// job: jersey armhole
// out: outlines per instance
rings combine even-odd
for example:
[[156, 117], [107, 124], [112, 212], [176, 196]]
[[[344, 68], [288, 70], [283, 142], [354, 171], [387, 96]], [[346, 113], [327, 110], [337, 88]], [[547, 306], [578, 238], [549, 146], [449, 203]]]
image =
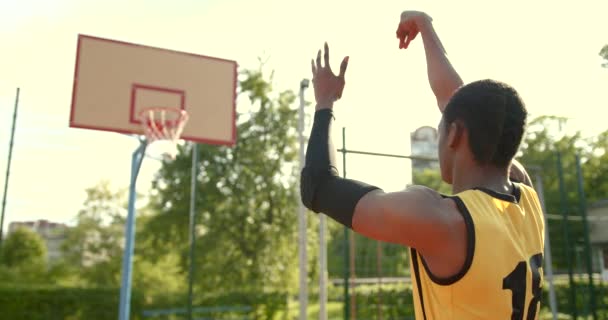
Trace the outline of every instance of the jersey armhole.
[[467, 245], [465, 261], [460, 271], [452, 276], [444, 278], [436, 276], [430, 270], [423, 256], [419, 254], [423, 266], [430, 279], [436, 284], [444, 286], [450, 285], [455, 283], [464, 277], [472, 265], [475, 249], [475, 231], [473, 219], [468, 209], [462, 200], [462, 199], [457, 196], [443, 196], [446, 198], [452, 199], [456, 204], [459, 211], [464, 219], [467, 232], [467, 237], [466, 241]]

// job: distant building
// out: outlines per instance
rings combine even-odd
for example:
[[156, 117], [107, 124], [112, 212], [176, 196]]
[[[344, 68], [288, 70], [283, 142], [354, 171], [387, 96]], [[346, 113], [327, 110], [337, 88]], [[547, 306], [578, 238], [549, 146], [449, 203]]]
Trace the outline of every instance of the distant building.
[[588, 210], [590, 237], [594, 261], [597, 261], [596, 266], [599, 265], [599, 269], [601, 270], [603, 280], [608, 282], [608, 199], [596, 202], [590, 205]]
[[60, 223], [51, 222], [47, 220], [39, 220], [35, 221], [15, 222], [9, 223], [8, 234], [9, 234], [20, 228], [27, 228], [36, 233], [44, 240], [47, 248], [47, 261], [51, 264], [59, 260], [62, 256], [61, 246], [66, 237], [66, 233], [68, 229], [67, 225]]
[[429, 126], [424, 126], [419, 128], [411, 134], [411, 155], [413, 156], [424, 157], [430, 159], [412, 159], [412, 171], [421, 171], [425, 169], [432, 169], [437, 170], [439, 167], [439, 162], [435, 160], [430, 160], [431, 159], [437, 159], [438, 155], [438, 134], [437, 129]]

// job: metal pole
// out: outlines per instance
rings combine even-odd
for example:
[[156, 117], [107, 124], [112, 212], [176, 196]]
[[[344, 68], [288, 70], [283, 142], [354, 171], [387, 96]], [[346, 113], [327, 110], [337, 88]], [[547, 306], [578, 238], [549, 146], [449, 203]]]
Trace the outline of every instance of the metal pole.
[[353, 283], [353, 288], [351, 292], [350, 299], [350, 319], [356, 320], [357, 316], [356, 309], [356, 268], [355, 264], [356, 254], [356, 241], [354, 232], [349, 232], [350, 266], [350, 278]]
[[580, 207], [582, 218], [586, 257], [586, 263], [587, 267], [590, 304], [591, 311], [593, 320], [597, 319], [595, 292], [593, 277], [592, 254], [589, 235], [589, 229], [587, 217], [587, 212], [585, 195], [583, 182], [583, 178], [580, 155], [576, 153], [576, 166], [578, 185], [578, 190], [580, 202]]
[[320, 214], [319, 235], [319, 264], [320, 268], [319, 291], [319, 320], [327, 320], [327, 312], [326, 308], [327, 298], [327, 279], [328, 275], [327, 268], [327, 257], [326, 234], [326, 217], [324, 214]]
[[382, 320], [382, 242], [380, 241], [376, 241], [377, 249], [377, 262], [376, 260], [377, 266], [378, 288], [378, 303], [377, 307], [378, 315], [378, 320]]
[[[344, 264], [344, 320], [350, 320], [350, 311], [349, 290], [350, 270], [349, 265], [350, 261], [349, 238], [349, 229], [346, 227], [344, 227], [344, 257], [345, 255]], [[342, 152], [343, 160], [343, 178], [346, 178], [346, 152]], [[346, 150], [345, 135], [345, 129], [343, 126], [342, 131], [342, 150]]]
[[190, 233], [190, 262], [188, 280], [189, 278], [188, 301], [187, 309], [188, 313], [188, 320], [192, 320], [193, 290], [193, 284], [195, 273], [195, 246], [196, 236], [195, 232], [196, 220], [196, 190], [198, 170], [198, 143], [192, 143], [192, 157], [190, 201], [190, 221], [189, 225]]
[[562, 219], [564, 238], [564, 245], [566, 252], [566, 256], [568, 272], [569, 286], [569, 301], [572, 319], [577, 319], [578, 315], [576, 301], [576, 287], [573, 278], [572, 262], [570, 244], [569, 235], [567, 197], [565, 189], [565, 185], [561, 158], [561, 154], [559, 151], [557, 154], [558, 177], [560, 196], [560, 205], [562, 213]]
[[410, 155], [389, 154], [385, 153], [372, 152], [356, 150], [347, 150], [344, 148], [340, 148], [342, 149], [337, 149], [338, 152], [349, 153], [363, 155], [375, 156], [388, 157], [404, 159], [418, 160], [429, 161], [439, 161], [438, 158], [434, 157], [430, 157]]
[[598, 260], [600, 264], [600, 281], [608, 281], [604, 276], [604, 270], [608, 268], [604, 263], [604, 254], [602, 249], [598, 250]]
[[129, 191], [128, 208], [128, 213], [125, 228], [125, 246], [123, 255], [122, 272], [122, 276], [120, 292], [119, 313], [119, 320], [128, 320], [130, 315], [131, 286], [132, 274], [132, 261], [134, 249], [135, 231], [135, 223], [136, 219], [135, 212], [136, 190], [136, 182], [140, 167], [144, 157], [147, 144], [146, 140], [141, 139], [139, 145], [132, 155], [131, 171], [131, 175]]
[[537, 169], [535, 176], [536, 184], [536, 189], [539, 199], [543, 213], [545, 224], [545, 267], [547, 275], [547, 280], [549, 284], [549, 302], [552, 313], [552, 319], [557, 320], [557, 313], [558, 313], [554, 283], [554, 279], [552, 265], [552, 260], [551, 245], [549, 228], [548, 224], [548, 220], [546, 216], [546, 211], [544, 195], [544, 189], [542, 175]]
[[5, 212], [7, 199], [8, 185], [10, 173], [11, 164], [12, 160], [12, 153], [14, 142], [14, 136], [16, 125], [17, 116], [19, 99], [20, 92], [20, 88], [17, 88], [13, 115], [11, 133], [9, 147], [7, 166], [4, 187], [1, 216], [0, 217], [0, 248], [1, 248], [3, 236], [3, 229]]
[[[299, 263], [299, 320], [307, 320], [308, 296], [308, 269], [307, 265], [308, 261], [307, 254], [307, 221], [306, 210], [300, 198], [298, 204], [298, 235]], [[305, 102], [304, 93], [309, 84], [308, 79], [303, 79], [300, 84], [300, 89], [299, 96], [300, 100], [298, 128], [300, 146], [299, 159], [299, 168], [301, 172], [305, 164], [305, 145], [304, 128], [305, 112], [304, 114]]]

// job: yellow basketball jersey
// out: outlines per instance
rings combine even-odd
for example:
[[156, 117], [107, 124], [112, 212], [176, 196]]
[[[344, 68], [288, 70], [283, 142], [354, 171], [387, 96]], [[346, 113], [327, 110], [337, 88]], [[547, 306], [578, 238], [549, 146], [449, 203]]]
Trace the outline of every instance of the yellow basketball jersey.
[[456, 203], [466, 222], [468, 232], [467, 257], [462, 270], [456, 275], [448, 279], [435, 277], [428, 269], [423, 257], [412, 248], [411, 253], [411, 269], [416, 319], [436, 320], [509, 319], [537, 319], [540, 308], [541, 289], [543, 273], [542, 267], [544, 244], [544, 223], [542, 210], [536, 192], [526, 185], [514, 183], [513, 195], [502, 194], [481, 188], [468, 190], [451, 197]]

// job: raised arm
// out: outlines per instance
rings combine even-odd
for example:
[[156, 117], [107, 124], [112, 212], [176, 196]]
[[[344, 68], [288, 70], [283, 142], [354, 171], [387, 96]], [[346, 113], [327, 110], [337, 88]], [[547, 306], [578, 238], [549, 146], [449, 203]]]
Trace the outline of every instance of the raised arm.
[[420, 33], [422, 37], [426, 56], [428, 81], [436, 98], [439, 109], [442, 113], [450, 98], [457, 89], [462, 86], [463, 82], [459, 75], [453, 67], [447, 56], [447, 54], [433, 26], [431, 17], [425, 13], [417, 11], [405, 11], [401, 14], [400, 23], [397, 32], [397, 36], [400, 40], [400, 48], [406, 49], [411, 41]]
[[[420, 33], [422, 37], [426, 56], [428, 81], [436, 98], [439, 109], [443, 113], [447, 104], [452, 96], [463, 83], [461, 78], [448, 59], [447, 54], [432, 24], [432, 19], [428, 14], [418, 11], [404, 11], [401, 15], [397, 35], [400, 40], [400, 49], [407, 49], [411, 41]], [[512, 181], [520, 182], [532, 187], [532, 183], [530, 178], [523, 165], [516, 160], [513, 160], [510, 170], [510, 177]]]
[[324, 66], [321, 65], [321, 50], [318, 54], [316, 61], [312, 61], [313, 81], [317, 105], [312, 129], [306, 153], [306, 163], [301, 173], [300, 188], [303, 203], [310, 209], [318, 213], [324, 213], [340, 223], [370, 238], [414, 247], [423, 252], [433, 252], [439, 250], [459, 235], [455, 230], [458, 225], [462, 225], [462, 217], [458, 214], [451, 214], [457, 210], [448, 210], [452, 201], [443, 198], [433, 190], [420, 187], [414, 187], [402, 192], [386, 193], [374, 186], [358, 181], [341, 178], [338, 174], [335, 163], [335, 158], [330, 136], [333, 117], [333, 103], [341, 97], [344, 86], [344, 76], [348, 62], [348, 57], [343, 60], [339, 75], [335, 76], [330, 69], [328, 47], [326, 43], [324, 58]]

